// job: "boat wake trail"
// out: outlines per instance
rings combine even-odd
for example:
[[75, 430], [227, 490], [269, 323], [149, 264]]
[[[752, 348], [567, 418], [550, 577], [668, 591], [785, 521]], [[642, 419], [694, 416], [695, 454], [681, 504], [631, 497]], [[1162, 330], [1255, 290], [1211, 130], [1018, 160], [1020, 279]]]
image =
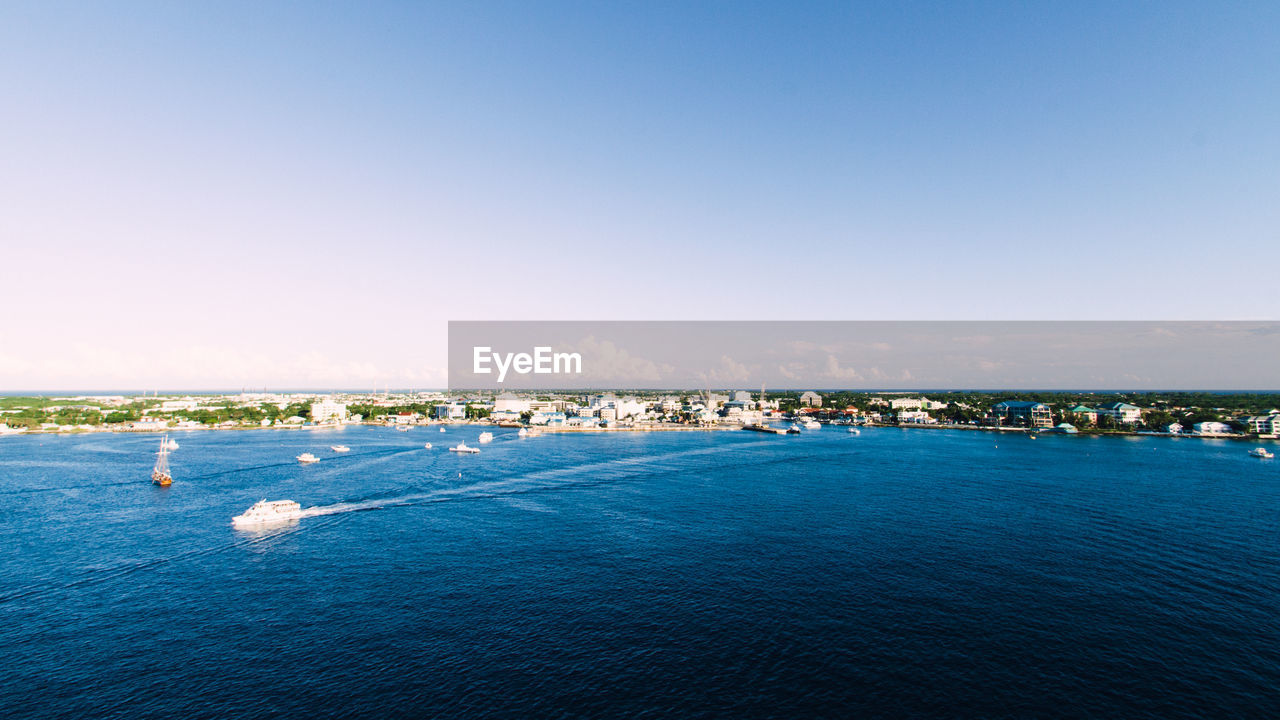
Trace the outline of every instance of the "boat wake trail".
[[[464, 500], [479, 500], [605, 486], [636, 477], [660, 477], [674, 474], [696, 472], [699, 468], [697, 464], [689, 464], [687, 460], [730, 452], [738, 453], [745, 449], [760, 446], [777, 446], [768, 440], [731, 446], [683, 451], [659, 456], [640, 456], [554, 468], [501, 478], [490, 478], [464, 485], [388, 497], [366, 498], [303, 509], [301, 517], [306, 518]], [[753, 466], [787, 463], [812, 455], [794, 455], [740, 463]], [[860, 453], [855, 450], [838, 453], [822, 453], [823, 457], [832, 458]], [[716, 457], [717, 467], [723, 467], [723, 461]]]
[[242, 547], [272, 545], [284, 538], [307, 529], [314, 530], [332, 525], [344, 519], [339, 516], [324, 522], [311, 523], [307, 526], [297, 525], [208, 548], [180, 553], [168, 556], [115, 565], [111, 567], [87, 571], [70, 580], [58, 583], [33, 584], [0, 594], [0, 605], [25, 598], [41, 597], [57, 592], [106, 582], [135, 574], [142, 571], [217, 554]]

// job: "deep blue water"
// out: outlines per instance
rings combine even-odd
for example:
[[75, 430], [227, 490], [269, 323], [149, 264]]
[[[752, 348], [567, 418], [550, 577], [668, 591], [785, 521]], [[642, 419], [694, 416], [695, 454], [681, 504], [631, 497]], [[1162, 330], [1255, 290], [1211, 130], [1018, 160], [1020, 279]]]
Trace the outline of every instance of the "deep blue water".
[[[872, 429], [855, 438], [833, 427], [785, 438], [739, 432], [552, 435], [522, 440], [506, 429], [476, 457], [447, 453], [447, 443], [474, 442], [480, 428], [407, 431], [354, 427], [341, 430], [178, 433], [171, 489], [148, 483], [155, 435], [35, 436], [0, 438], [0, 705], [9, 717], [905, 717], [1276, 717], [1280, 709], [1280, 464], [1247, 457], [1250, 444], [1163, 438], [999, 437], [980, 432]], [[263, 535], [236, 532], [228, 521], [261, 497], [345, 509]], [[292, 457], [309, 449], [321, 463], [302, 467]], [[339, 442], [353, 448], [345, 457], [327, 450]]]

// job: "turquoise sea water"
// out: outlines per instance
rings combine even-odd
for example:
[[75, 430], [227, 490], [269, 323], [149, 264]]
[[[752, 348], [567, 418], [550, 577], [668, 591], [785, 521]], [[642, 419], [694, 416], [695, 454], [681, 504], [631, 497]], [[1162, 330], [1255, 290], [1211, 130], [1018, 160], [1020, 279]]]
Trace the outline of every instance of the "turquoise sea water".
[[[998, 437], [982, 432], [870, 429], [855, 437], [833, 427], [784, 438], [734, 432], [545, 435], [524, 440], [505, 429], [475, 457], [445, 451], [461, 439], [474, 446], [481, 428], [409, 431], [354, 427], [338, 430], [177, 433], [173, 487], [156, 489], [147, 480], [158, 438], [151, 435], [28, 436], [0, 438], [0, 704], [12, 717], [464, 717], [875, 717], [1270, 717], [1280, 710], [1280, 464], [1247, 457], [1248, 443], [1167, 438]], [[238, 533], [229, 520], [261, 498], [292, 499], [327, 513], [269, 533]], [[305, 450], [323, 458], [309, 467], [292, 460]]]

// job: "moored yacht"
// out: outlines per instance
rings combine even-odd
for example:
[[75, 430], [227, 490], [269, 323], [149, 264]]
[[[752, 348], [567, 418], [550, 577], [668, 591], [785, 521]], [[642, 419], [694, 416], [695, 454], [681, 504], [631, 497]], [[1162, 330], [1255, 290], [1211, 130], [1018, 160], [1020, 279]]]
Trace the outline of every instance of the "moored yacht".
[[801, 426], [805, 429], [821, 429], [821, 424], [811, 418], [806, 418], [801, 421]]
[[268, 501], [264, 499], [255, 504], [241, 515], [233, 517], [233, 525], [239, 528], [263, 526], [295, 520], [303, 516], [303, 512], [299, 503], [289, 500]]

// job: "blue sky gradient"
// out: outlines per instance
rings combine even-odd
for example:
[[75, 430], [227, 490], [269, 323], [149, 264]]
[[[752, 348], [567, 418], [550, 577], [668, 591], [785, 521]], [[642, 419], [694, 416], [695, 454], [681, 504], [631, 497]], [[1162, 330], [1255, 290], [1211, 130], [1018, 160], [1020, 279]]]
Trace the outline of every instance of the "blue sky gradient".
[[1278, 319], [1280, 304], [1270, 286], [1280, 261], [1280, 5], [1273, 3], [456, 3], [40, 3], [7, 3], [0, 11], [0, 239], [5, 249], [0, 276], [11, 311], [0, 320], [0, 388], [430, 385], [443, 383], [447, 319]]

